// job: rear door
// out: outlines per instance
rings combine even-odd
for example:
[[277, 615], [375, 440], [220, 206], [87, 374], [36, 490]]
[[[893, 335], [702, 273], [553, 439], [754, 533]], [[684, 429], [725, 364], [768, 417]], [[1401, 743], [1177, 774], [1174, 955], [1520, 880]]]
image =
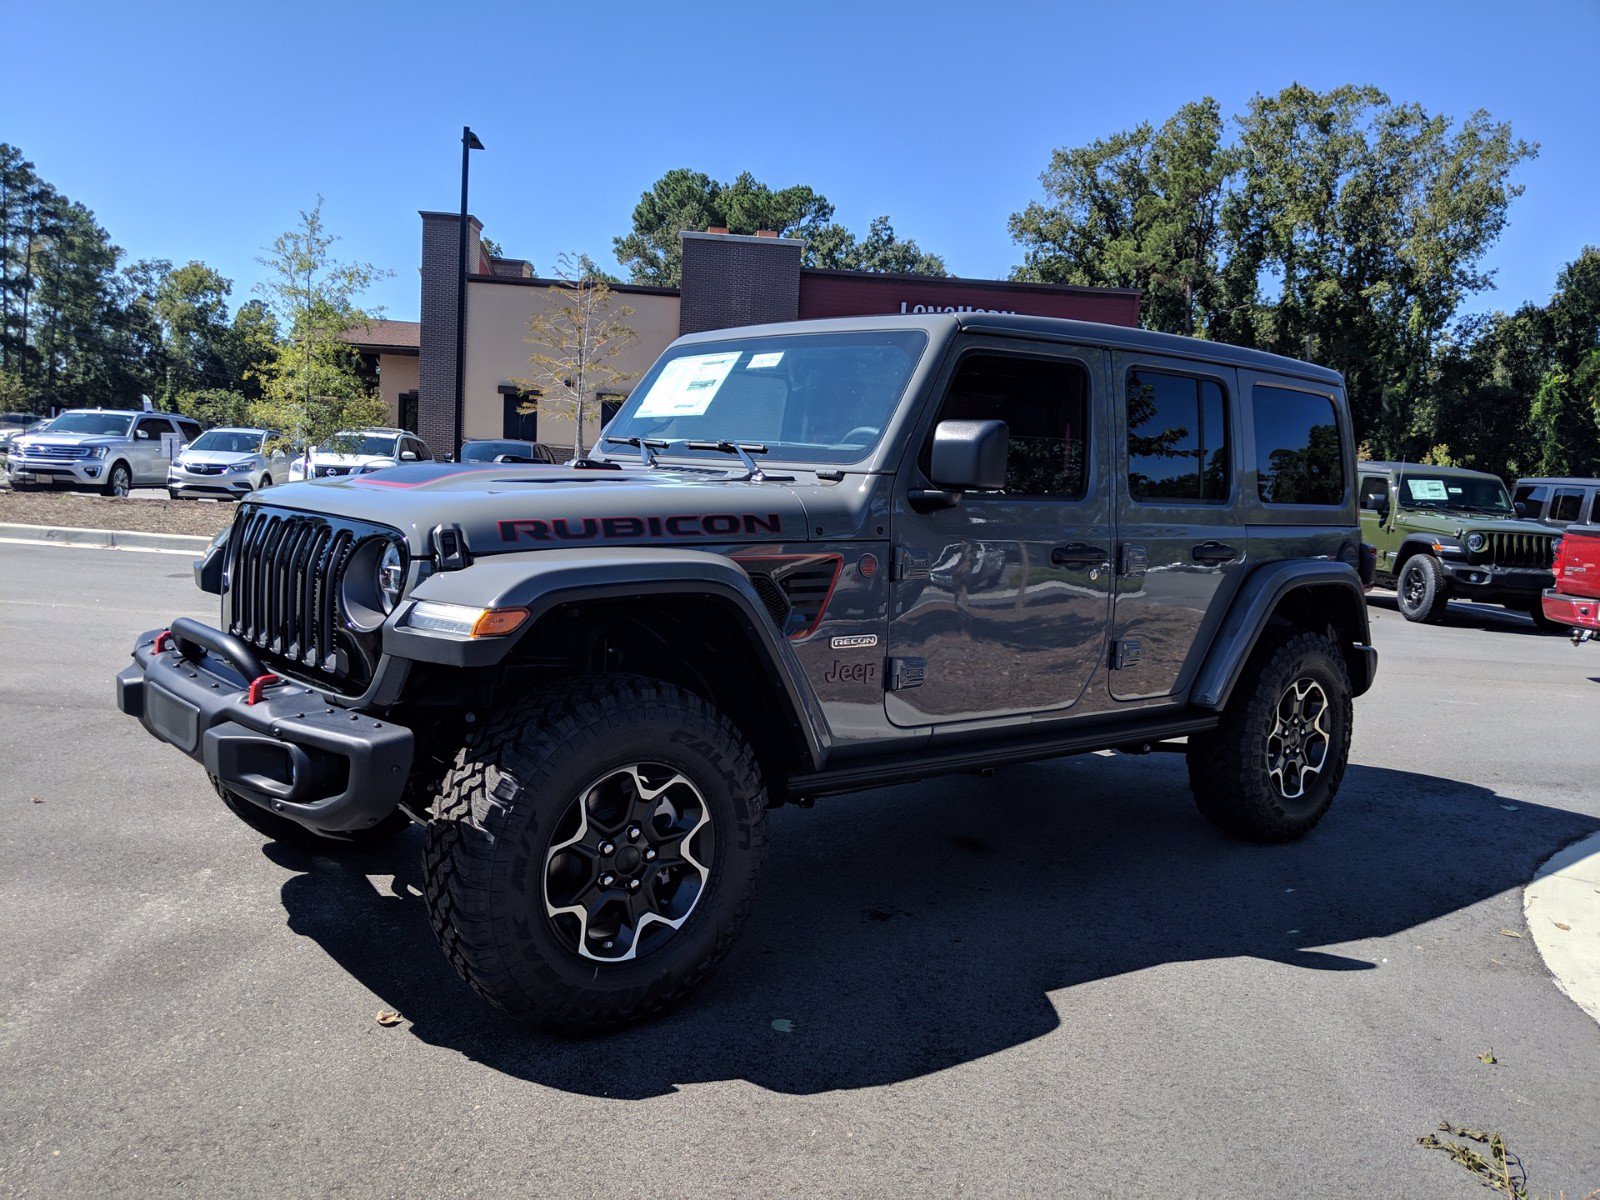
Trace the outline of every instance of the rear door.
[[[896, 484], [892, 521], [893, 549], [887, 716], [896, 725], [917, 726], [1065, 710], [1078, 703], [1104, 659], [1113, 529], [1105, 466], [1109, 440], [1103, 419], [1106, 352], [1096, 347], [1031, 343], [1009, 338], [969, 338], [944, 368], [935, 407], [925, 416]], [[1006, 487], [998, 492], [968, 492], [951, 508], [919, 508], [915, 492], [930, 485], [927, 473], [932, 430], [940, 419], [999, 419], [1011, 432]]]
[[1239, 420], [1234, 370], [1162, 356], [1120, 351], [1113, 355], [1120, 426], [1117, 488], [1118, 574], [1115, 593], [1110, 688], [1115, 700], [1138, 700], [1178, 695], [1187, 688], [1246, 566], [1246, 540], [1237, 505], [1239, 465], [1236, 432]]

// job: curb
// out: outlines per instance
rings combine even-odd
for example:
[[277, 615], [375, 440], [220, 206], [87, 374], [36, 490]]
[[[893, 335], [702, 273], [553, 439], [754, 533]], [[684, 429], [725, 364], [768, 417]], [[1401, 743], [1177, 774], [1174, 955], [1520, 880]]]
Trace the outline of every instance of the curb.
[[1556, 853], [1542, 865], [1524, 892], [1524, 913], [1530, 933], [1558, 987], [1593, 1019], [1600, 1022], [1600, 833], [1594, 833]]
[[81, 548], [128, 550], [193, 555], [201, 554], [212, 539], [200, 536], [152, 533], [135, 531], [39, 526], [22, 524], [0, 523], [0, 541], [27, 544], [52, 545]]

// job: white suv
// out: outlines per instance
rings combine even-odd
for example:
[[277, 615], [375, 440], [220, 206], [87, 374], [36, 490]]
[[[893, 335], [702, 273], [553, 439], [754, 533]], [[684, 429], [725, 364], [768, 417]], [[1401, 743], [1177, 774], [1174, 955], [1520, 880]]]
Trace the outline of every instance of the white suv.
[[289, 479], [321, 478], [365, 474], [404, 462], [429, 461], [434, 457], [419, 437], [404, 430], [379, 428], [338, 432], [290, 463]]
[[289, 461], [281, 449], [271, 448], [271, 442], [279, 435], [267, 429], [226, 427], [209, 430], [182, 448], [168, 470], [167, 489], [172, 499], [195, 496], [238, 498], [251, 492], [289, 479]]

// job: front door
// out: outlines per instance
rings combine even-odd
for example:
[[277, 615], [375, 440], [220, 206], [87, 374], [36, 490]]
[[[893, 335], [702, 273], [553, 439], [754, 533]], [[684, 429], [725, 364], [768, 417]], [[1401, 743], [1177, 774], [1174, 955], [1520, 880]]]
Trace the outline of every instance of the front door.
[[1394, 497], [1388, 476], [1383, 474], [1365, 474], [1360, 477], [1359, 518], [1363, 542], [1374, 547], [1377, 553], [1376, 568], [1379, 573], [1387, 575], [1393, 571], [1398, 540], [1394, 532]]
[[[1109, 434], [1095, 418], [1103, 409], [1105, 352], [1091, 347], [1033, 347], [1008, 339], [971, 339], [947, 367], [936, 412], [922, 426], [917, 454], [901, 468], [892, 515], [893, 585], [886, 706], [890, 721], [904, 727], [1062, 710], [1076, 704], [1102, 661], [1108, 615], [1112, 532], [1104, 465]], [[914, 493], [927, 486], [932, 429], [942, 419], [997, 419], [1006, 422], [1010, 436], [1006, 487], [997, 492], [968, 492], [952, 507], [928, 509]]]
[[1157, 698], [1181, 693], [1189, 684], [1209, 643], [1210, 634], [1236, 588], [1245, 566], [1245, 527], [1238, 511], [1237, 427], [1239, 423], [1236, 378], [1230, 369], [1119, 351], [1112, 356], [1122, 428], [1117, 485], [1119, 549], [1110, 680], [1111, 695], [1118, 700]]
[[143, 416], [138, 419], [134, 434], [131, 469], [136, 483], [165, 485], [168, 465], [175, 456], [179, 438], [175, 428], [168, 418], [156, 416]]

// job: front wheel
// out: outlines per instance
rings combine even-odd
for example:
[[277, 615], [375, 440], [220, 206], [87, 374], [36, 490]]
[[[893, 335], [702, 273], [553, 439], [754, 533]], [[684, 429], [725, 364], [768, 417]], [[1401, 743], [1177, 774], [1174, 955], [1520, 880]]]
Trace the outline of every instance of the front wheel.
[[1418, 553], [1409, 559], [1402, 568], [1397, 583], [1397, 603], [1402, 616], [1409, 621], [1436, 624], [1443, 620], [1448, 606], [1448, 586], [1442, 566], [1432, 555]]
[[441, 786], [425, 849], [425, 891], [436, 935], [452, 964], [477, 992], [513, 1016], [562, 1032], [589, 1032], [620, 1026], [660, 1011], [698, 986], [727, 952], [751, 905], [767, 834], [766, 793], [753, 750], [734, 724], [704, 700], [675, 686], [634, 676], [602, 676], [558, 687], [477, 726]]
[[1217, 729], [1190, 739], [1187, 755], [1191, 787], [1202, 815], [1228, 832], [1256, 841], [1279, 842], [1301, 837], [1321, 821], [1340, 785], [1348, 760], [1353, 716], [1352, 689], [1344, 657], [1328, 638], [1307, 631], [1275, 630], [1265, 635], [1236, 686]]
[[132, 489], [132, 477], [130, 469], [125, 463], [117, 462], [112, 467], [103, 489], [105, 495], [115, 497], [127, 497]]

